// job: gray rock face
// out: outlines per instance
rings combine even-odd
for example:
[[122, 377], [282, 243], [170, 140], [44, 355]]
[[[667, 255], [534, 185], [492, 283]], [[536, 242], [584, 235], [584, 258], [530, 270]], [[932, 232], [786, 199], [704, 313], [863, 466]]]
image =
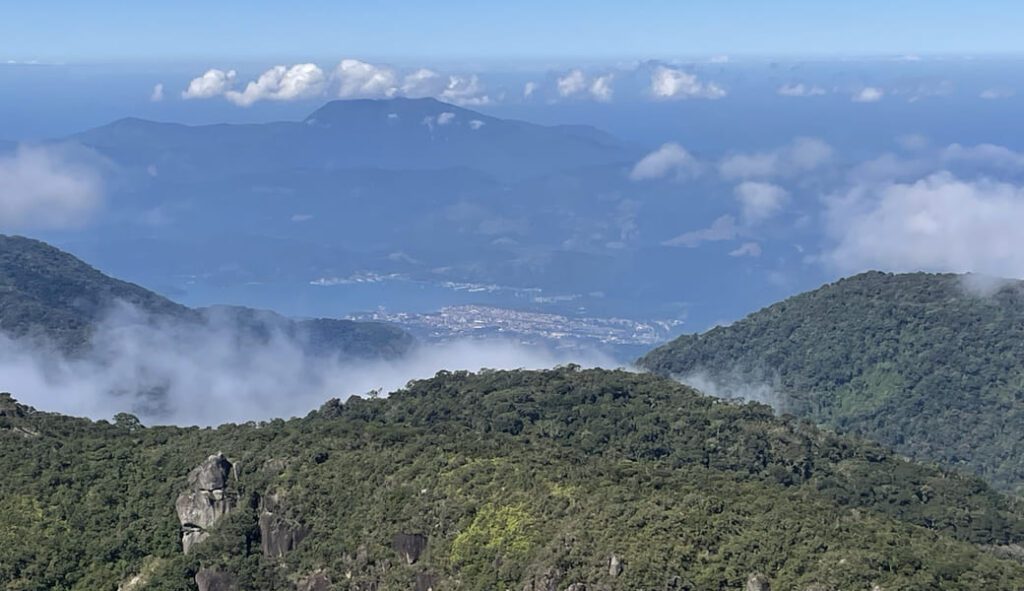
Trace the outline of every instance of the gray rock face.
[[278, 558], [295, 549], [300, 542], [310, 533], [309, 527], [285, 518], [285, 508], [280, 497], [274, 494], [267, 494], [261, 500], [261, 509], [259, 519], [259, 526], [261, 534], [261, 549], [264, 556], [270, 558]]
[[423, 552], [427, 546], [427, 537], [421, 534], [415, 534], [399, 533], [394, 536], [392, 542], [393, 549], [398, 552], [408, 565], [411, 565], [418, 561]]
[[770, 581], [766, 575], [759, 573], [751, 574], [746, 583], [745, 590], [748, 591], [770, 591]]
[[566, 589], [566, 591], [587, 591], [586, 585], [582, 583], [571, 583]]
[[175, 506], [179, 521], [182, 527], [182, 543], [184, 552], [188, 553], [193, 546], [208, 537], [208, 530], [235, 507], [235, 498], [227, 489], [233, 465], [221, 453], [212, 456], [190, 472], [188, 479], [188, 488], [178, 496]]
[[434, 591], [438, 584], [438, 578], [430, 573], [420, 572], [416, 574], [415, 591]]
[[555, 568], [551, 568], [541, 575], [533, 577], [525, 582], [523, 587], [523, 591], [557, 591], [563, 575], [561, 571]]
[[296, 591], [330, 591], [331, 587], [331, 581], [324, 571], [317, 571], [299, 580], [296, 587]]
[[613, 577], [619, 576], [622, 572], [624, 567], [621, 560], [617, 555], [614, 554], [609, 557], [609, 575]]
[[195, 581], [199, 591], [240, 591], [237, 583], [232, 575], [215, 569], [201, 568], [195, 576]]

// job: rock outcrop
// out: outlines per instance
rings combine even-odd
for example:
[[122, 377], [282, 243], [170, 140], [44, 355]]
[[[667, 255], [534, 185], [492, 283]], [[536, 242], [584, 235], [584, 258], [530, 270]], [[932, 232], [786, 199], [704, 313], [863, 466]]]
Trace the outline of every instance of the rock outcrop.
[[609, 559], [609, 575], [613, 577], [617, 577], [623, 572], [624, 566], [620, 558], [616, 555], [612, 554]]
[[420, 534], [415, 534], [399, 533], [394, 536], [392, 542], [392, 547], [402, 558], [409, 566], [417, 562], [427, 546], [427, 536]]
[[766, 575], [760, 573], [756, 573], [749, 576], [746, 583], [745, 588], [746, 591], [771, 591], [770, 580]]
[[564, 574], [557, 568], [551, 568], [542, 574], [533, 577], [527, 580], [524, 584], [522, 591], [557, 591]]
[[420, 572], [416, 574], [415, 591], [434, 591], [437, 587], [439, 583], [439, 578], [434, 575], [424, 572]]
[[208, 537], [210, 529], [235, 507], [235, 497], [227, 490], [233, 466], [222, 453], [209, 456], [207, 460], [191, 471], [188, 477], [188, 489], [178, 496], [175, 507], [182, 530], [182, 544], [184, 553], [188, 553], [193, 546]]
[[231, 574], [216, 569], [202, 568], [195, 574], [195, 580], [198, 591], [240, 591], [237, 582]]
[[311, 532], [308, 527], [287, 518], [285, 507], [280, 496], [272, 493], [262, 497], [260, 503], [259, 527], [261, 535], [261, 549], [264, 556], [270, 558], [279, 558], [291, 551]]
[[296, 586], [296, 591], [330, 591], [332, 582], [324, 571], [318, 570], [299, 580]]

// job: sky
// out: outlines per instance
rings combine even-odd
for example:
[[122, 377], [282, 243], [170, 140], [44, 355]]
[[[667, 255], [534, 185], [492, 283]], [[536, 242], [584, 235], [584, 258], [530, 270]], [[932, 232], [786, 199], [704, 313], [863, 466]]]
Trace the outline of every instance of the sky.
[[271, 2], [265, 0], [124, 2], [116, 0], [38, 0], [31, 2], [4, 0], [0, 2], [0, 61], [32, 61], [74, 63], [141, 61], [278, 60], [318, 60], [345, 54], [370, 59], [454, 60], [462, 63], [516, 60], [669, 58], [697, 55], [729, 54], [768, 55], [981, 54], [1019, 53], [1019, 32], [1024, 29], [1024, 9], [1016, 0], [860, 0], [856, 2], [822, 2], [818, 0], [634, 0], [630, 2], [523, 0], [502, 3], [461, 0], [426, 2], [408, 0]]

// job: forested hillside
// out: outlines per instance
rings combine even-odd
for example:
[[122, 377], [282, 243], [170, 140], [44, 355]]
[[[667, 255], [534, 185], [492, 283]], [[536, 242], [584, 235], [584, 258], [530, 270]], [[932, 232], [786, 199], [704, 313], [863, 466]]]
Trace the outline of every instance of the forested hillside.
[[126, 414], [109, 424], [42, 413], [0, 397], [0, 580], [6, 590], [148, 590], [220, 589], [475, 590], [732, 589], [781, 590], [1024, 589], [1024, 565], [1008, 558], [1024, 538], [1024, 509], [976, 479], [909, 463], [880, 447], [830, 434], [793, 418], [776, 418], [767, 406], [723, 402], [657, 376], [569, 367], [541, 372], [442, 373], [388, 396], [331, 401], [305, 418], [207, 428], [145, 427]]
[[1006, 282], [990, 293], [978, 293], [970, 284], [973, 278], [948, 274], [889, 274], [874, 272], [848, 278], [776, 304], [733, 324], [682, 337], [641, 358], [640, 365], [658, 374], [681, 377], [721, 396], [756, 394], [771, 399], [781, 410], [882, 443], [907, 456], [977, 473], [1002, 489], [1024, 492], [1024, 379], [1024, 288], [1022, 282]]
[[101, 323], [117, 324], [125, 318], [131, 322], [150, 322], [177, 327], [207, 328], [236, 334], [241, 343], [256, 344], [274, 334], [280, 334], [293, 339], [311, 353], [365, 357], [396, 356], [408, 351], [413, 342], [411, 336], [397, 327], [381, 323], [328, 319], [292, 320], [270, 312], [237, 307], [190, 309], [139, 286], [110, 277], [69, 254], [40, 241], [21, 237], [0, 235], [0, 332], [8, 336], [52, 344], [63, 353], [80, 354], [89, 348], [91, 339]]

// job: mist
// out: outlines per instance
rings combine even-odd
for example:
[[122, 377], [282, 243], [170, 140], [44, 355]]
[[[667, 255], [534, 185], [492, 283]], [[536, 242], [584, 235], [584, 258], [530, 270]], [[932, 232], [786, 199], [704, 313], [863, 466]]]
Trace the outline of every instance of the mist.
[[712, 373], [705, 371], [699, 370], [680, 375], [671, 376], [677, 381], [700, 391], [708, 395], [730, 400], [737, 400], [760, 403], [770, 406], [778, 415], [786, 411], [786, 400], [775, 385], [764, 381], [753, 380], [738, 370], [734, 370], [724, 373]]
[[557, 351], [542, 347], [530, 347], [510, 341], [469, 339], [453, 342], [420, 344], [401, 358], [368, 360], [309, 354], [295, 338], [277, 330], [258, 342], [242, 338], [230, 325], [209, 318], [200, 323], [152, 317], [121, 305], [98, 325], [86, 354], [71, 356], [59, 353], [56, 347], [25, 339], [17, 340], [0, 336], [0, 391], [9, 392], [21, 402], [41, 410], [105, 420], [122, 411], [137, 415], [144, 424], [211, 425], [303, 416], [330, 398], [344, 398], [377, 390], [385, 394], [401, 388], [411, 380], [431, 377], [440, 370], [537, 369], [570, 363], [586, 366], [615, 367], [615, 360], [599, 352]]

